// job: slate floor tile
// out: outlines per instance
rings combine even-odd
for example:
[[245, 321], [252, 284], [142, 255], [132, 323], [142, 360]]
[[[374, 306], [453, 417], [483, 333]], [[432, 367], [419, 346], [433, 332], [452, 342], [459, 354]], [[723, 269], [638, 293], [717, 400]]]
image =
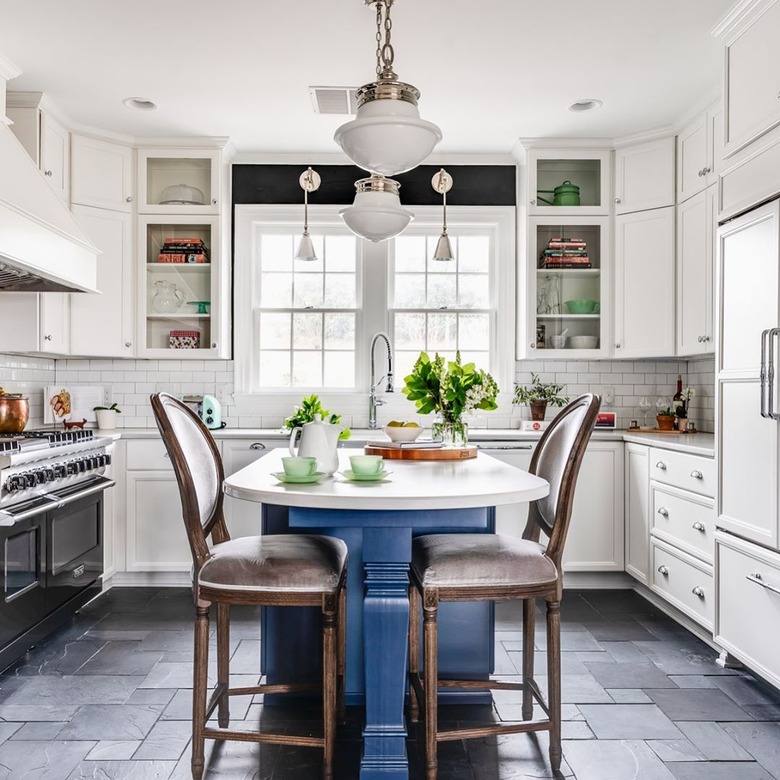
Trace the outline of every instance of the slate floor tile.
[[191, 721], [158, 721], [147, 735], [133, 756], [133, 760], [171, 760], [178, 761], [190, 741], [192, 730]]
[[[721, 678], [702, 675], [669, 675], [669, 679], [675, 683], [680, 689], [712, 688], [716, 687], [713, 681]], [[723, 679], [731, 679], [727, 677]]]
[[677, 740], [648, 740], [647, 744], [656, 754], [660, 759], [666, 763], [674, 761], [678, 762], [701, 761], [707, 761], [703, 754], [687, 739], [681, 739]]
[[752, 761], [752, 756], [727, 734], [720, 724], [712, 722], [679, 722], [675, 724], [709, 761]]
[[37, 741], [55, 740], [66, 725], [64, 722], [30, 722], [23, 725], [10, 739], [16, 740]]
[[734, 675], [735, 671], [721, 667], [716, 663], [717, 653], [712, 649], [700, 642], [651, 642], [639, 641], [635, 644], [649, 659], [669, 675]]
[[96, 744], [87, 756], [85, 760], [102, 761], [121, 761], [131, 759], [133, 755], [142, 743], [138, 740], [102, 740]]
[[5, 774], [0, 776], [13, 780], [28, 778], [36, 780], [65, 780], [94, 746], [94, 742], [84, 741], [45, 741], [33, 742], [8, 740], [0, 746], [0, 766]]
[[614, 641], [618, 640], [629, 641], [654, 641], [653, 635], [644, 627], [639, 623], [633, 620], [623, 620], [600, 625], [594, 625], [589, 627], [590, 632], [597, 641]]
[[8, 739], [21, 728], [22, 728], [23, 724], [17, 723], [8, 723], [0, 722], [0, 745]]
[[155, 761], [83, 761], [67, 776], [67, 780], [105, 780], [109, 778], [113, 780], [167, 780], [175, 766], [175, 762]]
[[671, 721], [656, 705], [628, 704], [614, 704], [610, 705], [596, 704], [584, 704], [579, 707], [590, 727], [599, 740], [675, 739], [682, 738], [682, 734]]
[[739, 705], [769, 704], [780, 705], [780, 692], [776, 691], [768, 686], [747, 675], [737, 675], [739, 676], [720, 677], [713, 678], [713, 683]]
[[721, 691], [716, 689], [690, 689], [686, 690], [676, 689], [646, 689], [647, 694], [672, 721], [739, 721], [752, 720], [752, 717]]
[[97, 704], [82, 706], [60, 733], [60, 739], [79, 740], [141, 740], [145, 738], [163, 710], [163, 705], [107, 705]]
[[621, 688], [615, 689], [611, 689], [607, 688], [606, 691], [616, 704], [651, 704], [653, 703], [646, 693], [640, 689]]
[[721, 763], [705, 762], [671, 762], [666, 765], [676, 780], [774, 780], [758, 763], [737, 763], [725, 762]]
[[586, 663], [585, 665], [589, 673], [605, 688], [671, 688], [676, 689], [675, 683], [669, 680], [668, 676], [655, 665], [648, 661], [642, 663]]
[[633, 642], [625, 641], [600, 641], [600, 644], [611, 660], [620, 663], [647, 662], [647, 656], [640, 651]]
[[722, 725], [725, 732], [736, 741], [748, 752], [776, 779], [780, 779], [780, 723], [728, 723]]
[[625, 740], [615, 741], [600, 740], [596, 741], [564, 741], [563, 752], [577, 780], [674, 780], [673, 776], [654, 752], [642, 740]]
[[[40, 676], [30, 679], [28, 683], [12, 694], [6, 701], [6, 706], [26, 704], [39, 706], [43, 705], [68, 706], [88, 704], [122, 704], [142, 681], [144, 677], [136, 676], [91, 676], [88, 682], [77, 676], [58, 677], [54, 676]], [[3, 707], [0, 707], [1, 718]]]
[[[612, 703], [612, 699], [602, 686], [589, 674], [583, 675], [561, 675], [561, 702], [566, 703], [576, 704], [585, 703]], [[547, 683], [546, 678], [538, 678], [537, 683], [546, 697]]]
[[78, 675], [148, 675], [152, 668], [161, 660], [162, 652], [144, 652], [138, 650], [139, 642], [112, 641], [106, 644], [74, 672]]

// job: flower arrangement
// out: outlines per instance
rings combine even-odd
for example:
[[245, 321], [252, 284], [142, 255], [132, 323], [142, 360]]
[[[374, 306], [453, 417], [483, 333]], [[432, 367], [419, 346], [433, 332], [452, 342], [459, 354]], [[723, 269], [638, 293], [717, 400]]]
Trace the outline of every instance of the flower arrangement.
[[437, 353], [432, 361], [426, 352], [421, 352], [414, 365], [412, 373], [404, 379], [403, 394], [410, 400], [414, 402], [420, 414], [439, 413], [445, 421], [459, 422], [462, 416], [478, 409], [490, 411], [497, 408], [496, 400], [499, 390], [497, 384], [490, 374], [476, 367], [474, 363], [462, 364], [459, 350], [454, 361], [448, 361]]
[[[315, 419], [315, 415], [320, 415], [321, 421], [331, 424], [339, 424], [342, 416], [323, 408], [320, 398], [315, 394], [311, 395], [302, 399], [301, 404], [294, 407], [294, 413], [284, 420], [284, 427], [291, 430]], [[345, 440], [350, 437], [351, 431], [345, 427], [339, 436], [339, 440]]]

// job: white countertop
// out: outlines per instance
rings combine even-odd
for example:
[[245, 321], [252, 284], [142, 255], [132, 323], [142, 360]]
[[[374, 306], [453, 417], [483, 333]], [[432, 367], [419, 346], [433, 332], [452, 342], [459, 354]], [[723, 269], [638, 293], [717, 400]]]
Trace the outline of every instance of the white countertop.
[[[446, 461], [387, 461], [387, 470], [392, 472], [384, 481], [371, 483], [351, 482], [337, 473], [317, 484], [303, 485], [281, 483], [271, 474], [282, 471], [281, 459], [286, 452], [280, 448], [271, 451], [264, 457], [226, 478], [224, 488], [226, 494], [241, 499], [277, 505], [329, 509], [373, 510], [414, 510], [482, 507], [527, 502], [546, 496], [550, 485], [544, 480], [482, 453], [475, 459]], [[339, 471], [349, 468], [349, 450], [339, 450]]]

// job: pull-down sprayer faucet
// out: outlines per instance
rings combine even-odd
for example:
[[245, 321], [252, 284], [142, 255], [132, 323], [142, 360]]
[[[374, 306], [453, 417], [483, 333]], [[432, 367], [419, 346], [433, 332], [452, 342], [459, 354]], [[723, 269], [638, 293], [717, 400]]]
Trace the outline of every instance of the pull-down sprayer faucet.
[[[370, 383], [369, 406], [369, 421], [368, 425], [369, 429], [376, 429], [377, 425], [376, 412], [377, 406], [384, 405], [385, 401], [377, 398], [376, 393], [376, 384], [386, 378], [386, 385], [385, 392], [390, 393], [394, 392], [393, 381], [392, 358], [392, 351], [388, 336], [384, 333], [379, 332], [372, 338], [370, 349]], [[375, 367], [374, 354], [376, 342], [380, 339], [384, 340], [387, 350], [387, 371], [385, 375], [378, 380], [375, 380]]]

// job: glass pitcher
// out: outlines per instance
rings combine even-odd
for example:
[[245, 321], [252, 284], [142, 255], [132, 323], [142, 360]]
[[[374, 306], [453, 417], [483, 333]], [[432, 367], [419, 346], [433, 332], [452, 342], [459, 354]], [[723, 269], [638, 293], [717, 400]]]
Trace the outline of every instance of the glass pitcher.
[[155, 311], [163, 314], [176, 312], [180, 308], [183, 303], [183, 295], [177, 288], [176, 284], [162, 280], [153, 282], [157, 291], [152, 300], [152, 305]]

